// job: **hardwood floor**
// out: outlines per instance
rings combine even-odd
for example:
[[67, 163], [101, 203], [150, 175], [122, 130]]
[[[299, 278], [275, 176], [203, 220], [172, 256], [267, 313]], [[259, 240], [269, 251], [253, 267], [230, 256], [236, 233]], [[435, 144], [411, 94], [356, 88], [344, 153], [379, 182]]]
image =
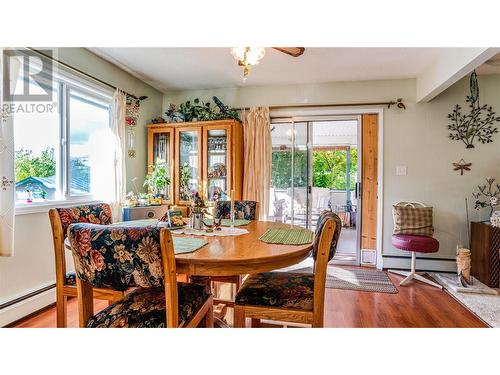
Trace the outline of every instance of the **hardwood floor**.
[[[376, 293], [334, 289], [326, 289], [325, 312], [325, 327], [358, 327], [362, 328], [375, 327], [402, 327], [487, 327], [484, 323], [445, 292], [421, 283], [415, 283], [405, 287], [400, 287], [399, 282], [403, 277], [396, 275], [388, 274], [399, 290], [399, 294]], [[55, 307], [51, 307], [15, 324], [15, 327], [25, 327], [38, 328], [45, 327], [52, 328], [56, 326], [56, 318]], [[68, 327], [78, 327], [77, 304], [76, 299], [71, 299], [68, 304]], [[95, 300], [94, 304], [96, 311], [101, 310], [107, 306], [107, 302]]]

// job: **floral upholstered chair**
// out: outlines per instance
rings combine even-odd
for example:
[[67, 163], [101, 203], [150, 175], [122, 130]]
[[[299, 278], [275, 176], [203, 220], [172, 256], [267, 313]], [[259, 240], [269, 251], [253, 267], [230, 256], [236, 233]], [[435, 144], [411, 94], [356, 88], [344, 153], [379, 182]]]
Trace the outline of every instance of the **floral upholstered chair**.
[[323, 211], [318, 220], [313, 245], [314, 270], [312, 274], [306, 273], [284, 272], [268, 272], [250, 275], [245, 281], [236, 296], [234, 315], [234, 326], [242, 328], [246, 326], [246, 317], [252, 318], [252, 324], [258, 326], [259, 319], [272, 319], [300, 323], [310, 324], [314, 327], [323, 327], [325, 288], [328, 262], [332, 259], [335, 253], [342, 226], [340, 218], [334, 213], [330, 211]]
[[[64, 241], [67, 236], [67, 230], [71, 224], [80, 222], [107, 225], [112, 223], [112, 217], [110, 205], [104, 204], [84, 205], [75, 207], [57, 208], [49, 210], [49, 218], [51, 223], [55, 255], [56, 285], [56, 298], [57, 328], [67, 327], [67, 297], [77, 297], [76, 276], [74, 272], [66, 272], [65, 251]], [[117, 292], [107, 289], [97, 289], [94, 294], [94, 298], [112, 301], [119, 299], [123, 296], [123, 292]]]
[[[77, 278], [79, 304], [81, 308], [79, 314], [80, 327], [119, 327], [142, 328], [179, 327], [197, 327], [202, 322], [208, 327], [213, 326], [212, 297], [209, 290], [204, 285], [183, 283], [177, 283], [175, 260], [172, 237], [168, 229], [154, 226], [144, 227], [133, 227], [103, 226], [88, 224], [72, 224], [69, 229], [69, 235]], [[95, 315], [93, 314], [92, 288], [107, 288], [117, 291], [124, 291], [130, 288], [137, 288]]]
[[[235, 214], [235, 219], [258, 220], [258, 202], [254, 201], [243, 200], [234, 202]], [[235, 285], [235, 289], [231, 298], [233, 298], [235, 293], [239, 290], [242, 282], [242, 275], [234, 275], [232, 276], [225, 276], [213, 277], [212, 280], [215, 296], [219, 296], [219, 284], [215, 283], [226, 283]], [[218, 201], [217, 203], [215, 215], [216, 218], [230, 219], [230, 201]], [[218, 304], [221, 303], [231, 307], [234, 307], [234, 300], [229, 300], [214, 298], [214, 304]]]
[[[258, 202], [254, 201], [243, 200], [234, 202], [235, 214], [235, 219], [255, 220], [258, 219]], [[230, 201], [218, 201], [217, 203], [215, 217], [217, 218], [230, 219]]]

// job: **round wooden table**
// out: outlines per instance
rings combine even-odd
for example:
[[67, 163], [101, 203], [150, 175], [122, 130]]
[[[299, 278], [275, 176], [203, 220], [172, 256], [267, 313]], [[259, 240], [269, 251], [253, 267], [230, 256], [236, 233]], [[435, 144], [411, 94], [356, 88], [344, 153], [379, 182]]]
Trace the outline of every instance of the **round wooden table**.
[[[312, 248], [312, 244], [300, 245], [290, 245], [268, 244], [258, 239], [270, 228], [284, 225], [271, 222], [252, 221], [249, 225], [238, 227], [246, 229], [251, 233], [231, 237], [209, 236], [202, 237], [207, 240], [208, 244], [195, 252], [175, 255], [177, 272], [194, 276], [229, 276], [263, 272], [290, 266], [298, 263], [307, 258]], [[174, 236], [175, 231], [171, 231]]]

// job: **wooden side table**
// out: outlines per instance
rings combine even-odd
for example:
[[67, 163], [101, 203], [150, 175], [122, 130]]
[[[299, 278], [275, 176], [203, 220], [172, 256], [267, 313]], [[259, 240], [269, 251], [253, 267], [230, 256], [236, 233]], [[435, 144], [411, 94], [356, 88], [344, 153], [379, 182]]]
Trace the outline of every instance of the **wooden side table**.
[[499, 288], [500, 270], [500, 228], [494, 227], [488, 222], [471, 222], [471, 251], [472, 275], [485, 284], [493, 288]]

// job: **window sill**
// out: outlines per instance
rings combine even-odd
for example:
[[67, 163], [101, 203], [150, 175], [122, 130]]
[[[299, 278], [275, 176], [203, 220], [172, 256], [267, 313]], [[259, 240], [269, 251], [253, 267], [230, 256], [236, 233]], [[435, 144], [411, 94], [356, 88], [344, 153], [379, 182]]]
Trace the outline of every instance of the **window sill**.
[[88, 197], [84, 199], [78, 199], [64, 200], [43, 202], [29, 203], [17, 203], [15, 209], [15, 216], [22, 215], [41, 213], [48, 213], [49, 209], [54, 208], [69, 207], [77, 205], [92, 204], [102, 203], [102, 201], [94, 200]]

